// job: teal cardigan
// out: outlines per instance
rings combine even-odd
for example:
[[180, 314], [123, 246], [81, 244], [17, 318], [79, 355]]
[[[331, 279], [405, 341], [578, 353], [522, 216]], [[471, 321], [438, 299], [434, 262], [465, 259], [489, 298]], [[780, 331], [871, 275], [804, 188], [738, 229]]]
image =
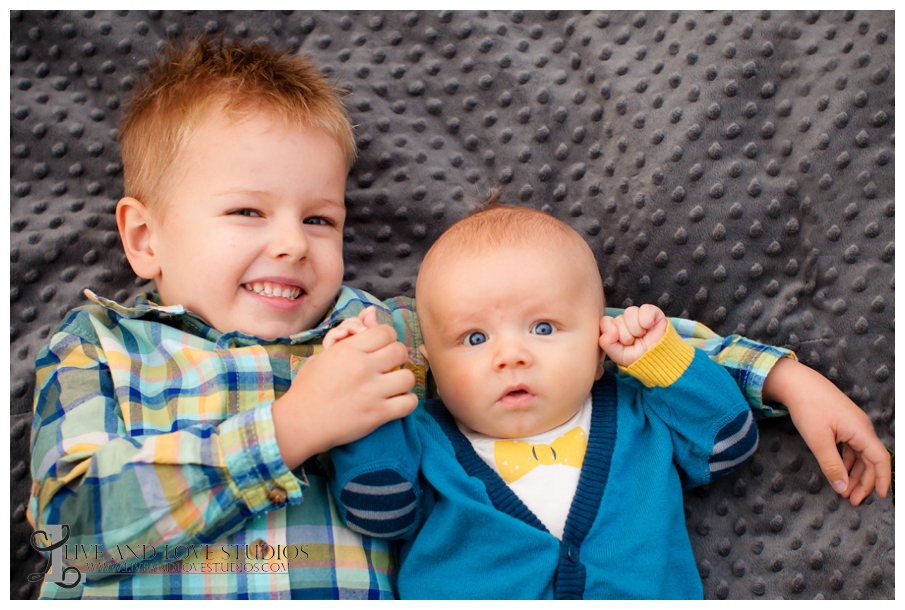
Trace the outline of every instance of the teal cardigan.
[[576, 495], [572, 502], [562, 541], [556, 539], [472, 448], [440, 400], [423, 401], [412, 415], [385, 425], [365, 439], [331, 451], [335, 472], [332, 488], [348, 527], [374, 536], [402, 539], [398, 587], [400, 598], [464, 599], [517, 598], [702, 598], [703, 591], [685, 525], [682, 489], [703, 484], [739, 466], [756, 448], [757, 431], [748, 407], [732, 377], [698, 350], [680, 378], [667, 388], [645, 388], [640, 382], [607, 373], [592, 389], [593, 407], [589, 442]]

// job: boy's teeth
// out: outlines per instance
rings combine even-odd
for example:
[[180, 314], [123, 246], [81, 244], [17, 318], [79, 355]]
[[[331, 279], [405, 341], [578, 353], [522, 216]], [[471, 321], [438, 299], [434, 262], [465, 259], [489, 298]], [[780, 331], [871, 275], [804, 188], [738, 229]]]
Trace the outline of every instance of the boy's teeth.
[[285, 298], [293, 300], [299, 297], [301, 293], [301, 288], [297, 287], [287, 286], [269, 282], [256, 282], [254, 283], [247, 283], [243, 286], [248, 290], [264, 296]]

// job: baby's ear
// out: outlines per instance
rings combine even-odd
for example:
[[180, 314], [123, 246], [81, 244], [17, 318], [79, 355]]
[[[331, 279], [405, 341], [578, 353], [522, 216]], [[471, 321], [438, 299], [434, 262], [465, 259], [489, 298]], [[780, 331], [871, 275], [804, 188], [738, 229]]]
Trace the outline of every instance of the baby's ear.
[[429, 359], [427, 350], [426, 346], [422, 343], [418, 348], [419, 352], [425, 360], [426, 371], [428, 368], [429, 370]]
[[595, 381], [599, 381], [602, 377], [604, 373], [604, 365], [606, 358], [605, 352], [601, 349], [599, 349], [599, 358], [597, 368], [595, 375]]
[[116, 222], [127, 258], [133, 270], [139, 277], [152, 280], [160, 276], [160, 267], [153, 250], [151, 238], [154, 224], [148, 209], [143, 203], [132, 197], [124, 197], [118, 203], [116, 209]]
[[437, 389], [435, 381], [430, 371], [430, 366], [427, 348], [424, 344], [421, 344], [418, 349], [419, 352], [424, 359], [425, 371], [428, 388], [428, 397], [434, 396], [440, 396], [439, 390]]

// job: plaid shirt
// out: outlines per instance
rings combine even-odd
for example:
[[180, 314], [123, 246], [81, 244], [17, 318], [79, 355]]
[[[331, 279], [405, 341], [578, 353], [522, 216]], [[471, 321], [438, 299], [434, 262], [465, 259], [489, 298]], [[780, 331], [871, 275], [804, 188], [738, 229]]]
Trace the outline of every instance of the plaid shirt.
[[[126, 598], [393, 598], [396, 564], [394, 549], [384, 541], [360, 536], [343, 526], [326, 483], [331, 467], [325, 455], [311, 460], [291, 472], [282, 461], [275, 438], [271, 408], [273, 401], [284, 393], [304, 360], [320, 351], [325, 331], [371, 304], [378, 305], [378, 322], [392, 324], [409, 351], [418, 397], [426, 397], [425, 365], [417, 349], [421, 339], [412, 299], [402, 297], [380, 302], [365, 292], [343, 287], [332, 310], [317, 328], [271, 342], [237, 332], [220, 333], [180, 306], [157, 306], [155, 294], [138, 297], [133, 308], [87, 294], [94, 302], [71, 312], [38, 356], [32, 447], [33, 488], [28, 517], [38, 530], [55, 523], [71, 526], [65, 562], [82, 570], [82, 583], [70, 590], [45, 582], [41, 597]], [[737, 379], [758, 417], [776, 414], [760, 404], [763, 381], [775, 361], [789, 352], [736, 337], [721, 338], [694, 322], [673, 319], [680, 336], [707, 351]]]

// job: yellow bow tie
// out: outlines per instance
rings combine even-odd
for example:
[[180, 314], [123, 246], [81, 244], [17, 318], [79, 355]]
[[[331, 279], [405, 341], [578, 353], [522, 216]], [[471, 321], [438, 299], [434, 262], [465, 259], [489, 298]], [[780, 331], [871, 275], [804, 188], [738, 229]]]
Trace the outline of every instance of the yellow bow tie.
[[539, 465], [559, 464], [581, 468], [587, 447], [587, 437], [583, 429], [578, 426], [556, 439], [550, 445], [542, 444], [533, 444], [527, 441], [515, 440], [499, 440], [494, 443], [494, 457], [497, 468], [506, 483], [512, 483], [532, 470]]

